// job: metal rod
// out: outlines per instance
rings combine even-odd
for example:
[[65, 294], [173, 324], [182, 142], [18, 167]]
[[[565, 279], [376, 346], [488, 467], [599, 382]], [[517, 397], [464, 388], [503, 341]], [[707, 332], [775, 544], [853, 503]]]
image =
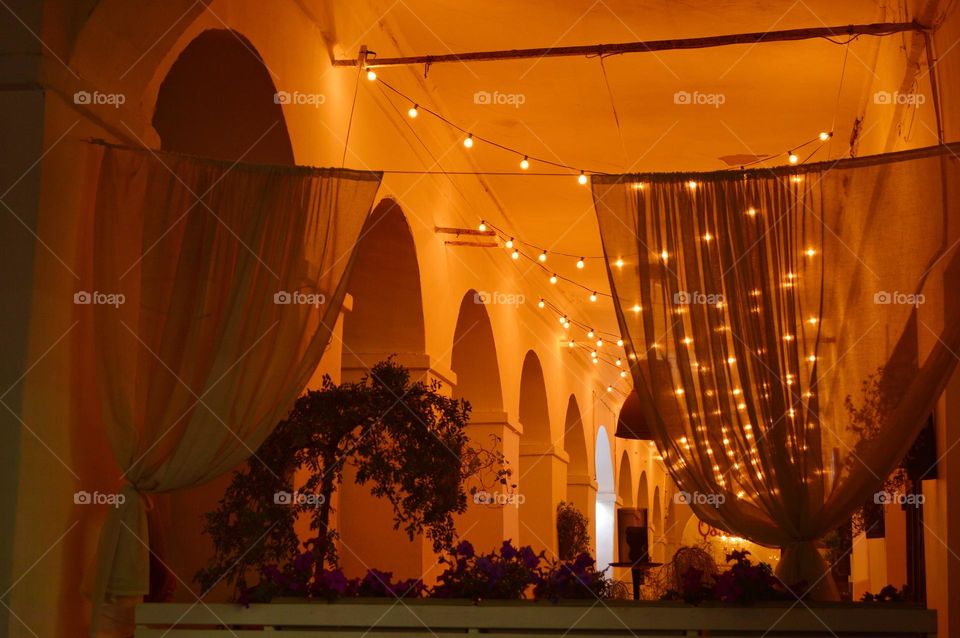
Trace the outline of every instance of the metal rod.
[[484, 230], [465, 228], [460, 228], [440, 227], [435, 227], [435, 232], [441, 234], [468, 235], [489, 236], [491, 237], [496, 235], [496, 232], [492, 230]]
[[601, 56], [619, 54], [694, 49], [742, 44], [803, 40], [817, 38], [866, 35], [883, 36], [908, 31], [926, 31], [927, 27], [915, 22], [883, 23], [807, 28], [690, 38], [606, 44], [503, 50], [385, 58], [376, 58], [374, 53], [365, 51], [363, 57], [352, 59], [337, 59], [333, 61], [333, 66], [353, 66], [364, 64], [368, 67], [377, 67], [419, 64], [431, 65], [439, 63], [511, 60], [548, 57]]
[[497, 248], [499, 244], [491, 243], [480, 242], [460, 241], [455, 241], [449, 240], [444, 242], [445, 245], [454, 246], [479, 247], [480, 248]]

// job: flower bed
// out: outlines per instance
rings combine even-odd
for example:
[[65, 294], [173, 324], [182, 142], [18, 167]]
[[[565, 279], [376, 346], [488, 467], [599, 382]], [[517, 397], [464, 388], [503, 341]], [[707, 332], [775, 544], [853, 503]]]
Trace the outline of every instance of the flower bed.
[[599, 604], [595, 599], [563, 602], [489, 601], [478, 604], [470, 601], [425, 599], [403, 600], [354, 599], [337, 602], [311, 601], [249, 605], [148, 603], [138, 606], [136, 638], [220, 638], [233, 635], [249, 638], [285, 630], [300, 638], [354, 638], [369, 637], [444, 638], [454, 635], [490, 633], [500, 638], [517, 638], [530, 635], [559, 637], [574, 634], [599, 638], [629, 635], [656, 636], [735, 635], [742, 638], [778, 635], [801, 635], [807, 638], [821, 637], [932, 638], [936, 636], [936, 613], [917, 607], [892, 604], [834, 604], [830, 605], [773, 603], [743, 608], [710, 604], [695, 606], [681, 603], [612, 601]]

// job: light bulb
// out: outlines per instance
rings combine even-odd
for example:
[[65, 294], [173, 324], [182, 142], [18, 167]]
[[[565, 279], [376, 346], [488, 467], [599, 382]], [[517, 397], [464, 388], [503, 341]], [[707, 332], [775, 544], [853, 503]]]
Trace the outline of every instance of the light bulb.
[[472, 148], [474, 144], [474, 141], [471, 133], [463, 140], [463, 144], [465, 148]]
[[819, 135], [819, 139], [822, 141], [826, 141], [832, 136], [832, 132], [821, 132]]
[[752, 217], [756, 216], [757, 212], [755, 208], [751, 207], [747, 209], [746, 214], [747, 214]]
[[529, 167], [529, 162], [528, 157], [524, 156], [520, 163], [520, 168], [523, 170], [527, 170]]
[[818, 321], [817, 317], [812, 316], [808, 318], [807, 323], [814, 325], [818, 323]]
[[638, 304], [634, 304], [634, 306], [632, 308], [633, 312], [638, 313], [642, 311], [642, 306]]
[[505, 247], [509, 249], [513, 248], [514, 245], [514, 241], [512, 237], [505, 242]]
[[599, 361], [600, 360], [594, 357], [592, 360], [592, 362], [594, 365], [598, 365]]
[[545, 262], [547, 259], [547, 251], [545, 250], [538, 256], [538, 260], [541, 262]]
[[622, 268], [624, 264], [624, 261], [621, 259], [623, 258], [618, 258], [615, 263], [615, 264], [618, 268]]
[[806, 249], [805, 253], [808, 257], [812, 257], [816, 255], [816, 251], [813, 247]]
[[690, 190], [694, 190], [697, 188], [698, 184], [695, 180], [691, 180], [689, 181], [688, 181], [687, 185]]
[[538, 303], [538, 307], [542, 309], [543, 308], [545, 307], [545, 303], [543, 299], [541, 298]]
[[368, 69], [366, 76], [369, 81], [373, 81], [377, 79], [377, 75], [375, 71], [372, 69]]
[[598, 356], [597, 352], [595, 350], [591, 352], [591, 357], [594, 359], [596, 359]]
[[622, 365], [622, 359], [618, 358], [617, 358], [615, 362], [615, 365], [619, 367], [620, 366]]
[[414, 104], [408, 111], [408, 116], [411, 118], [416, 118], [418, 115], [418, 105]]
[[814, 355], [812, 354], [807, 357], [807, 360], [812, 363], [816, 361], [817, 357]]
[[571, 339], [568, 343], [568, 348], [574, 348], [575, 346], [575, 342], [572, 340]]
[[708, 232], [709, 233], [705, 233], [703, 236], [704, 241], [709, 242], [713, 239], [713, 236]]
[[610, 385], [607, 386], [607, 391], [608, 393], [612, 393], [613, 391], [613, 387]]
[[487, 227], [484, 220], [481, 220], [480, 225], [479, 223], [478, 230], [484, 233], [487, 229]]
[[578, 177], [578, 183], [581, 185], [586, 185], [588, 181], [584, 171], [581, 171], [579, 176]]
[[581, 257], [576, 264], [577, 269], [583, 269], [585, 266], [584, 259]]
[[567, 321], [566, 317], [567, 316], [563, 315], [559, 318], [559, 322], [562, 324], [566, 323]]
[[517, 260], [519, 259], [520, 255], [519, 251], [515, 248], [511, 254], [512, 259]]
[[788, 155], [788, 160], [790, 164], [797, 164], [799, 160], [798, 156], [794, 153], [791, 150]]
[[618, 339], [617, 342], [616, 341], [618, 347], [623, 347], [624, 343], [622, 339]]
[[596, 343], [597, 347], [602, 347], [604, 344], [603, 340], [601, 339], [597, 339]]
[[557, 274], [552, 274], [549, 280], [551, 284], [556, 284], [558, 279], [556, 275]]
[[597, 294], [596, 292], [592, 292], [589, 298], [591, 302], [596, 302], [597, 298]]
[[591, 339], [595, 336], [594, 330], [590, 329], [587, 334], [587, 337]]
[[623, 369], [620, 373], [621, 378], [625, 378], [627, 375], [626, 371], [623, 371]]
[[667, 261], [669, 257], [669, 255], [668, 251], [664, 250], [660, 253], [660, 257], [663, 261]]

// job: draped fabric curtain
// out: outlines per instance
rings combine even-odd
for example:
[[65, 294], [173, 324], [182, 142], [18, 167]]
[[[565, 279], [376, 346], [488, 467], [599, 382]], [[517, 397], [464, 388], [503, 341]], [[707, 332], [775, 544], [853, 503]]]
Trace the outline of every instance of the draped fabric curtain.
[[924, 425], [960, 355], [960, 255], [960, 144], [867, 158], [772, 170], [727, 171], [707, 174], [654, 174], [593, 177], [593, 194], [619, 323], [642, 410], [668, 471], [700, 519], [728, 532], [783, 550], [777, 573], [788, 586], [805, 582], [814, 598], [836, 597], [836, 588], [815, 543], [875, 495]]
[[92, 315], [100, 417], [123, 475], [122, 504], [111, 511], [99, 538], [94, 631], [105, 601], [144, 595], [148, 590], [148, 534], [146, 516], [150, 494], [193, 487], [225, 473], [252, 455], [308, 383], [326, 347], [342, 304], [355, 246], [379, 186], [381, 174], [346, 170], [243, 165], [170, 154], [106, 147], [103, 152], [95, 204], [91, 247], [92, 287], [79, 307]]

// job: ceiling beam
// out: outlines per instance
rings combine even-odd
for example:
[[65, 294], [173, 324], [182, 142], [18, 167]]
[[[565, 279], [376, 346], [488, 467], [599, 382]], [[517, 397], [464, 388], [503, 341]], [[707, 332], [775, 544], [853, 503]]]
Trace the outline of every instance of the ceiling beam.
[[884, 36], [908, 31], [923, 32], [929, 29], [915, 22], [881, 23], [807, 28], [690, 38], [607, 44], [502, 50], [385, 58], [376, 58], [374, 53], [362, 47], [360, 57], [352, 59], [334, 59], [333, 66], [354, 66], [377, 67], [409, 65], [495, 61], [556, 57], [604, 56], [622, 54], [695, 49], [733, 45], [805, 40], [819, 38], [868, 35], [873, 36]]

